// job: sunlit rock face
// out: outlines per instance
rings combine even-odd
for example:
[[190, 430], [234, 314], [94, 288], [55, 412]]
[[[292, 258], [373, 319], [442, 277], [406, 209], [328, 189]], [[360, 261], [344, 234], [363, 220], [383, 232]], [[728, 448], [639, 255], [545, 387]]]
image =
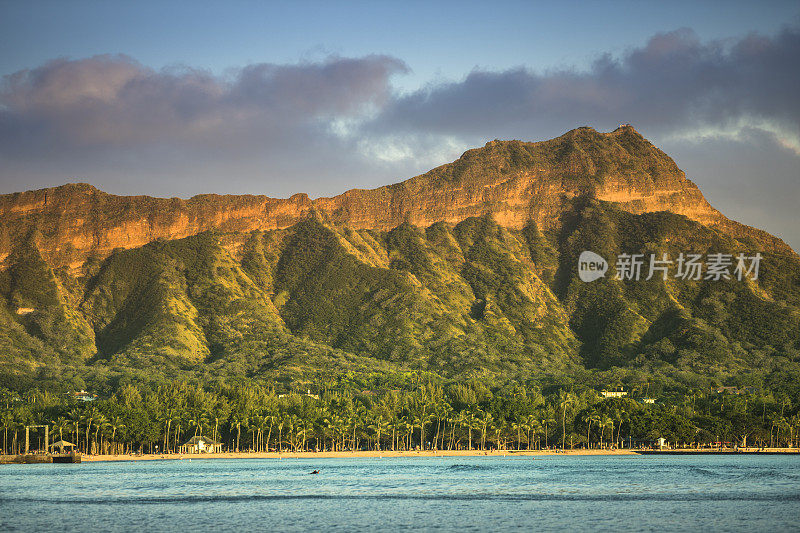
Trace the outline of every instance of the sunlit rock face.
[[0, 196], [0, 261], [6, 261], [17, 242], [33, 238], [45, 259], [54, 267], [66, 266], [75, 271], [91, 257], [102, 259], [118, 248], [135, 248], [156, 240], [175, 240], [215, 228], [228, 233], [287, 228], [315, 212], [332, 223], [357, 229], [389, 230], [407, 221], [422, 228], [438, 222], [458, 223], [468, 218], [489, 213], [502, 226], [519, 230], [533, 220], [541, 228], [558, 228], [572, 197], [585, 196], [610, 202], [634, 214], [667, 210], [739, 237], [752, 237], [771, 250], [789, 251], [780, 239], [730, 220], [713, 208], [670, 157], [626, 124], [607, 134], [584, 127], [573, 130], [560, 137], [543, 142], [493, 141], [480, 148], [467, 151], [456, 161], [400, 183], [370, 190], [353, 189], [335, 197], [312, 200], [304, 193], [285, 199], [248, 195], [200, 195], [189, 199], [110, 195], [84, 183]]

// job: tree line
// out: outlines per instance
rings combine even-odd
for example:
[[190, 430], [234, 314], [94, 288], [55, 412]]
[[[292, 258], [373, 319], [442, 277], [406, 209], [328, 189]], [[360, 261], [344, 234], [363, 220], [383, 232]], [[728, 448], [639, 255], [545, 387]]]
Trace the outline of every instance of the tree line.
[[[493, 389], [480, 381], [446, 384], [414, 375], [403, 388], [371, 390], [341, 385], [312, 393], [308, 390], [276, 392], [275, 384], [243, 381], [212, 385], [182, 380], [154, 385], [127, 383], [108, 396], [84, 403], [72, 395], [32, 389], [22, 393], [0, 388], [3, 454], [23, 453], [25, 425], [48, 425], [52, 441], [66, 440], [86, 454], [175, 453], [190, 437], [201, 436], [222, 443], [227, 451], [244, 452], [287, 451], [410, 450], [520, 450], [651, 446], [659, 437], [676, 446], [710, 446], [725, 443], [770, 447], [798, 446], [799, 399], [767, 392], [731, 394], [695, 391], [678, 398], [646, 404], [635, 398], [605, 398], [595, 389], [571, 390], [562, 388], [544, 392], [535, 386], [516, 383]], [[42, 433], [33, 433], [31, 449], [41, 448]]]

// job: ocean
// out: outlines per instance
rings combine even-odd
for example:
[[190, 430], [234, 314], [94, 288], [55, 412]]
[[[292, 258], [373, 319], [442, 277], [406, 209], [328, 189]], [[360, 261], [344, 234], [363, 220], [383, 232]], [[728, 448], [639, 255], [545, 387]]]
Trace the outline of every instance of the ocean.
[[419, 458], [177, 460], [0, 466], [0, 531], [166, 531], [207, 530], [216, 532], [249, 530], [284, 531], [601, 531], [800, 531], [800, 456], [630, 456], [447, 457]]

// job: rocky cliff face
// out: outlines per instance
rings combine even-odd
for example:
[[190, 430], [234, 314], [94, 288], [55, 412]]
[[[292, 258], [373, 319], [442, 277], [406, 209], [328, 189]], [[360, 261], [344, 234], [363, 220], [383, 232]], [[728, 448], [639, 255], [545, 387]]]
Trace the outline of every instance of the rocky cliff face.
[[135, 248], [153, 241], [184, 238], [213, 228], [228, 232], [261, 231], [286, 228], [316, 212], [333, 223], [355, 229], [389, 230], [407, 221], [422, 228], [438, 222], [458, 223], [468, 218], [491, 213], [499, 224], [517, 230], [534, 220], [540, 228], [555, 228], [571, 198], [582, 195], [610, 202], [634, 214], [659, 211], [671, 211], [733, 235], [752, 238], [770, 250], [791, 251], [782, 241], [764, 232], [733, 222], [714, 209], [672, 160], [629, 126], [622, 126], [611, 133], [600, 133], [590, 128], [577, 128], [558, 138], [542, 142], [492, 141], [482, 148], [467, 151], [458, 160], [401, 183], [370, 190], [350, 190], [336, 197], [311, 200], [305, 193], [283, 200], [264, 196], [202, 195], [187, 199], [113, 196], [86, 184], [70, 184], [59, 187], [0, 196], [0, 264], [6, 261], [20, 242], [34, 241], [49, 264], [78, 270], [90, 257], [105, 258], [116, 248]]

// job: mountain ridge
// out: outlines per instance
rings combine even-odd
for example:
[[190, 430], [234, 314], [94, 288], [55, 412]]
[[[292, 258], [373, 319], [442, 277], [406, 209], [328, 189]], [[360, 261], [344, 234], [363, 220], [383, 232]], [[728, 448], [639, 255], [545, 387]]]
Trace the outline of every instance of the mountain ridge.
[[91, 257], [102, 260], [118, 248], [134, 248], [159, 239], [169, 240], [191, 236], [213, 229], [231, 232], [265, 231], [288, 228], [316, 211], [332, 223], [357, 229], [387, 231], [407, 221], [423, 228], [440, 221], [455, 224], [468, 218], [490, 214], [503, 226], [520, 230], [532, 221], [543, 229], [557, 227], [570, 199], [581, 195], [610, 202], [633, 214], [668, 210], [738, 237], [755, 239], [772, 250], [790, 254], [791, 248], [775, 236], [728, 219], [708, 203], [698, 188], [671, 159], [630, 126], [624, 124], [612, 132], [601, 133], [587, 127], [576, 128], [555, 139], [531, 143], [519, 141], [491, 141], [483, 147], [466, 151], [459, 159], [402, 182], [373, 189], [351, 189], [337, 196], [312, 199], [304, 192], [282, 199], [259, 195], [200, 194], [187, 199], [111, 195], [85, 183], [0, 195], [0, 214], [4, 221], [0, 229], [0, 266], [5, 264], [16, 243], [33, 235], [42, 254], [51, 265], [77, 270]]

